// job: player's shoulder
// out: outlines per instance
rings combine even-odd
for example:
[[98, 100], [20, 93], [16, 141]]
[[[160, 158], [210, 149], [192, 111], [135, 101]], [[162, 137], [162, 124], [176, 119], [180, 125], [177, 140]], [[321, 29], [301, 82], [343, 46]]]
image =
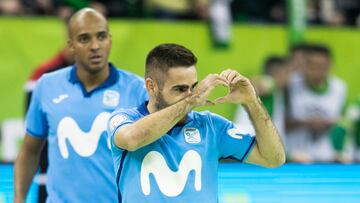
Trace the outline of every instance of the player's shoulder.
[[73, 66], [67, 66], [67, 67], [48, 73], [43, 74], [40, 78], [37, 85], [42, 85], [55, 84], [60, 85], [65, 82], [67, 82], [70, 76], [70, 73]]
[[71, 66], [68, 66], [55, 71], [43, 74], [40, 78], [40, 80], [45, 81], [51, 81], [61, 79], [62, 81], [65, 77], [67, 80], [70, 75], [71, 69], [73, 68], [72, 64]]
[[137, 82], [144, 83], [144, 79], [138, 75], [134, 73], [132, 73], [123, 69], [118, 68], [114, 66], [113, 66], [115, 69], [120, 78], [120, 80], [122, 80]]
[[199, 112], [195, 111], [192, 111], [192, 116], [194, 120], [201, 122], [208, 121], [208, 122], [212, 122], [227, 121], [227, 119], [222, 116], [212, 112], [208, 111], [203, 111]]
[[119, 108], [112, 112], [111, 117], [112, 117], [119, 115], [123, 115], [121, 116], [132, 118], [132, 119], [142, 117], [142, 115], [140, 111], [139, 111], [137, 107], [132, 107], [134, 108]]
[[193, 111], [191, 112], [192, 116], [196, 119], [200, 119], [209, 118], [207, 117], [211, 116], [212, 113], [210, 111], [206, 110], [207, 111]]

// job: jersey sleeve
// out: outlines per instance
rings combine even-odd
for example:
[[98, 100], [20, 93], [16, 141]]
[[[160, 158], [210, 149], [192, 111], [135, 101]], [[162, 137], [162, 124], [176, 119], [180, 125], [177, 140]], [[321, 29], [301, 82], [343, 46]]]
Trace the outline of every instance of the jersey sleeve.
[[214, 130], [216, 135], [217, 140], [217, 144], [219, 152], [219, 158], [234, 158], [242, 162], [244, 162], [251, 151], [256, 142], [254, 134], [249, 133], [246, 131], [237, 127], [234, 123], [216, 114], [210, 113], [210, 117], [212, 124]]
[[48, 131], [48, 123], [46, 118], [46, 114], [44, 111], [42, 104], [43, 90], [44, 83], [43, 76], [37, 83], [37, 84], [32, 94], [30, 103], [29, 108], [26, 115], [26, 131], [29, 135], [40, 138], [44, 138], [47, 137]]
[[116, 145], [114, 141], [117, 130], [122, 126], [127, 125], [125, 124], [130, 124], [136, 121], [137, 119], [137, 115], [129, 109], [119, 109], [115, 111], [114, 111], [111, 116], [108, 122], [107, 129], [110, 140], [111, 145], [111, 149], [116, 155], [116, 153], [120, 153], [125, 150], [123, 149], [122, 149], [117, 146]]

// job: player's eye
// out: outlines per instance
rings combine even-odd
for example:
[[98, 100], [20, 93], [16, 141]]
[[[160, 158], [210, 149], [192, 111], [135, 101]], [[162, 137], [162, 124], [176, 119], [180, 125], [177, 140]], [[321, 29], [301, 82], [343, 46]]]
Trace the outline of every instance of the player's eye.
[[78, 37], [78, 41], [81, 43], [87, 43], [90, 39], [90, 37], [86, 35], [81, 35]]
[[97, 36], [100, 41], [102, 41], [106, 39], [108, 35], [107, 34], [106, 32], [102, 32], [97, 35], [99, 36]]
[[176, 87], [175, 90], [176, 91], [180, 93], [186, 92], [188, 89], [188, 87]]

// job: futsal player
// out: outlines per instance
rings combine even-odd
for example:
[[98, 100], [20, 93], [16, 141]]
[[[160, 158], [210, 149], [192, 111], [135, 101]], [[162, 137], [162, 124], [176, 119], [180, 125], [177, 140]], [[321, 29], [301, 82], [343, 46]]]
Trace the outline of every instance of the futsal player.
[[[270, 118], [257, 96], [249, 80], [234, 70], [226, 70], [219, 74], [210, 74], [201, 81], [197, 82], [197, 72], [195, 67], [197, 60], [193, 53], [188, 49], [180, 45], [172, 44], [161, 44], [150, 51], [146, 59], [145, 82], [150, 100], [135, 108], [119, 109], [113, 113], [109, 121], [108, 127], [115, 166], [119, 201], [124, 203], [133, 202], [218, 202], [217, 181], [218, 159], [231, 157], [242, 162], [251, 163], [271, 168], [279, 166], [285, 162], [285, 155], [283, 146], [277, 131]], [[216, 103], [234, 103], [243, 105], [250, 116], [256, 131], [256, 135], [241, 131], [233, 123], [222, 117], [207, 111], [203, 112], [191, 111], [195, 107], [218, 104]], [[226, 86], [231, 89], [228, 95], [213, 102], [207, 100], [208, 96], [215, 87], [220, 85]]]
[[134, 74], [118, 69], [108, 61], [112, 42], [107, 21], [104, 16], [92, 9], [86, 8], [77, 12], [71, 17], [68, 27], [69, 38], [68, 43], [76, 64], [42, 76], [38, 82], [33, 93], [29, 109], [26, 118], [26, 135], [20, 152], [15, 163], [15, 202], [24, 202], [27, 193], [33, 177], [38, 167], [39, 157], [42, 147], [46, 139], [48, 140], [49, 166], [47, 172], [47, 189], [48, 195], [47, 202], [96, 203], [117, 202], [116, 188], [112, 157], [106, 131], [106, 125], [112, 111], [118, 106], [127, 108], [139, 105], [146, 97], [143, 80]]

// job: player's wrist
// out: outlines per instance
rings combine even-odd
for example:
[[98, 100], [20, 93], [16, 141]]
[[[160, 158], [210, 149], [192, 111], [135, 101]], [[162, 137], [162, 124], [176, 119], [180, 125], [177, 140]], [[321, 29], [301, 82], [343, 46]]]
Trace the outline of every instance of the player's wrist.
[[25, 198], [24, 197], [20, 197], [17, 195], [15, 195], [14, 198], [14, 203], [24, 203], [25, 202]]
[[197, 100], [196, 95], [192, 95], [194, 94], [191, 95], [187, 97], [183, 100], [185, 103], [188, 110], [190, 111], [194, 108], [197, 107]]
[[254, 98], [243, 102], [242, 105], [246, 107], [247, 108], [253, 108], [259, 105], [261, 105], [262, 102], [261, 101], [259, 97], [254, 97]]

